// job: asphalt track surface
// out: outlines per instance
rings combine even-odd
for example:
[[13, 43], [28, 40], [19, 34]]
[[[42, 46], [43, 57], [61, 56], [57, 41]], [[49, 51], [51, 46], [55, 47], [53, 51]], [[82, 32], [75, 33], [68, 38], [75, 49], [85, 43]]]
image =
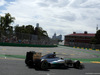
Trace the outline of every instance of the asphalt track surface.
[[[27, 47], [14, 47], [0, 46], [0, 75], [100, 75], [100, 51], [89, 50], [81, 49], [74, 48], [61, 46], [53, 48], [43, 48]], [[25, 59], [25, 55], [27, 51], [33, 51], [42, 52], [43, 56], [44, 55], [48, 53], [55, 52], [57, 53], [57, 56], [67, 58], [65, 59], [70, 59], [70, 58], [74, 60], [75, 59], [80, 59], [83, 64], [84, 64], [85, 68], [81, 70], [76, 69], [72, 68], [64, 69], [50, 69], [47, 71], [42, 71], [40, 70], [38, 71], [32, 68], [31, 69], [26, 66], [24, 61]]]
[[83, 62], [89, 62], [96, 63], [100, 63], [100, 51], [91, 50], [81, 49], [68, 47], [62, 46], [51, 48], [44, 48], [30, 47], [14, 47], [0, 46], [0, 58], [10, 58], [8, 57], [13, 58], [20, 58], [25, 59], [26, 52], [28, 51], [32, 51], [41, 52], [42, 54], [43, 55], [54, 52], [56, 52], [56, 53], [58, 57], [62, 57], [68, 59], [73, 59], [73, 60], [77, 59]]
[[38, 70], [33, 69], [35, 68], [29, 68], [25, 65], [24, 60], [14, 59], [10, 58], [8, 59], [0, 59], [0, 75], [100, 75], [100, 64], [86, 63], [84, 63], [85, 67], [85, 68], [81, 70], [72, 68], [64, 69], [50, 69], [46, 71]]

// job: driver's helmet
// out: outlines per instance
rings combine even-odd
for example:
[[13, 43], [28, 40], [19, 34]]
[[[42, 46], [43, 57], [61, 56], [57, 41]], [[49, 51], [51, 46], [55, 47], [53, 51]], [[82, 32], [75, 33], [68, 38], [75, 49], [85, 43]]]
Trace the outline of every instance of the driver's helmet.
[[53, 52], [53, 57], [56, 57], [56, 52]]

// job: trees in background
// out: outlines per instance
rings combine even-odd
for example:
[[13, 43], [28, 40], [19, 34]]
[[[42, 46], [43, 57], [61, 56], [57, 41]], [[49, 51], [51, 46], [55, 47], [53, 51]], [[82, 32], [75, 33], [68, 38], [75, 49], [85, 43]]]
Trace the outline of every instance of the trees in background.
[[14, 28], [15, 33], [23, 33], [30, 34], [34, 34], [34, 27], [31, 25], [26, 25], [28, 26], [22, 25], [24, 26], [17, 26], [19, 25], [15, 26], [15, 30]]
[[47, 31], [43, 30], [42, 27], [35, 27], [34, 34], [36, 35], [43, 36], [47, 36], [48, 37]]
[[35, 29], [32, 25], [28, 25], [24, 26], [26, 25], [21, 26], [17, 26], [19, 25], [15, 26], [15, 33], [23, 33], [36, 35], [40, 36], [44, 36], [48, 37], [47, 31], [43, 30], [42, 27], [35, 27]]
[[100, 44], [100, 30], [98, 30], [95, 35], [95, 37], [91, 39], [91, 44]]
[[100, 30], [98, 30], [95, 35], [95, 36], [96, 42], [95, 40], [96, 44], [100, 44]]
[[16, 25], [14, 28], [10, 25], [14, 22], [15, 18], [16, 17], [13, 17], [9, 14], [11, 13], [6, 13], [5, 16], [0, 16], [0, 34], [6, 35], [9, 34], [13, 34], [13, 32], [16, 33], [22, 33], [27, 34], [31, 34], [39, 36], [44, 36], [48, 37], [47, 31], [43, 30], [42, 27], [35, 27], [35, 28], [31, 25], [24, 25], [20, 26]]
[[0, 33], [2, 33], [6, 35], [12, 33], [13, 33], [13, 26], [12, 28], [11, 23], [13, 23], [15, 19], [15, 17], [13, 17], [9, 14], [11, 13], [6, 13], [5, 16], [0, 16]]

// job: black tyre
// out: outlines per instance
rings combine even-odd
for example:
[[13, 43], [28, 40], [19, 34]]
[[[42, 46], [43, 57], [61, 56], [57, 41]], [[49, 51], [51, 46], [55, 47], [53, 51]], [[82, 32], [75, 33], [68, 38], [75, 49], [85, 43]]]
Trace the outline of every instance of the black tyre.
[[34, 61], [34, 66], [36, 70], [40, 70], [41, 68], [41, 59], [37, 59], [35, 60]]
[[81, 66], [80, 61], [77, 61], [73, 63], [73, 67], [79, 69]]
[[29, 60], [28, 62], [27, 60], [27, 66], [30, 68], [34, 68], [34, 64], [33, 61]]
[[84, 69], [85, 68], [83, 64], [80, 64], [79, 69]]
[[47, 70], [48, 69], [50, 64], [46, 61], [48, 60], [43, 60], [41, 63], [41, 69], [43, 70]]

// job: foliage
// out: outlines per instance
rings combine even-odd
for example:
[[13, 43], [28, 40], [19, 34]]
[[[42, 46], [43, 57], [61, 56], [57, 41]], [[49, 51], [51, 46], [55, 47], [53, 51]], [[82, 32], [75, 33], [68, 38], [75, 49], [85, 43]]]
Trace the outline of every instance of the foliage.
[[96, 33], [94, 38], [92, 38], [90, 43], [93, 44], [100, 44], [100, 31], [99, 29]]
[[95, 37], [96, 41], [96, 44], [100, 44], [100, 31], [99, 29], [96, 33]]
[[26, 33], [33, 34], [34, 34], [34, 27], [32, 25], [28, 25], [27, 27], [26, 25]]
[[0, 35], [2, 33], [6, 35], [10, 33], [13, 33], [13, 27], [9, 25], [12, 25], [10, 24], [14, 22], [15, 18], [13, 17], [8, 13], [6, 13], [5, 16], [1, 16], [0, 19]]
[[[15, 20], [15, 17], [13, 17], [10, 15], [10, 13], [6, 13], [5, 16], [0, 16], [0, 34], [2, 33], [2, 34], [7, 35], [7, 34], [9, 35], [9, 34], [12, 34], [13, 32], [17, 34], [17, 33], [23, 33], [23, 34], [33, 34], [33, 35], [36, 35], [40, 37], [42, 36], [45, 36], [48, 37], [47, 31], [43, 30], [41, 27], [36, 27], [35, 28], [32, 25], [22, 25], [22, 26], [19, 26], [17, 25], [14, 27], [14, 29], [13, 28], [11, 25], [14, 21]], [[14, 31], [13, 31], [14, 30]]]
[[40, 27], [36, 27], [34, 33], [35, 35], [42, 36], [47, 36], [48, 38], [48, 36], [47, 32]]
[[10, 17], [12, 16], [8, 13], [6, 13], [4, 19], [4, 25], [5, 27], [9, 27], [12, 22], [14, 22], [15, 18], [14, 17]]
[[27, 26], [24, 25], [22, 26], [15, 26], [15, 32], [17, 36], [21, 36], [18, 34], [21, 33], [30, 34], [37, 35], [40, 40], [41, 35], [42, 36], [48, 37], [48, 36], [47, 32], [40, 27], [35, 27], [35, 30], [34, 27], [31, 25], [25, 25]]
[[30, 34], [34, 34], [34, 27], [31, 25], [26, 25], [28, 26], [22, 25], [24, 26], [15, 26], [15, 33], [23, 33]]
[[90, 44], [91, 43], [92, 44], [96, 44], [96, 40], [95, 37], [91, 38]]

